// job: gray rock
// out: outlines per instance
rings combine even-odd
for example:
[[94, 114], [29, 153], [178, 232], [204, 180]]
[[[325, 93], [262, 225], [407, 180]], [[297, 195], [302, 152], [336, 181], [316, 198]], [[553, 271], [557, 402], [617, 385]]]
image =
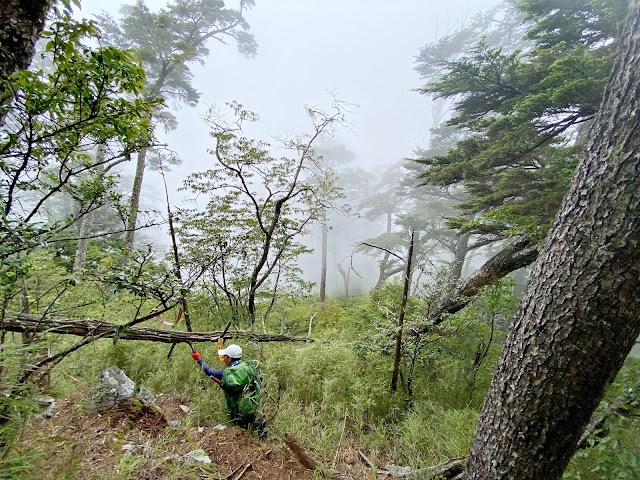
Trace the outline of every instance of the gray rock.
[[189, 461], [207, 464], [213, 463], [210, 458], [203, 449], [197, 449], [191, 452], [190, 452], [185, 455], [185, 460]]
[[54, 418], [53, 410], [55, 406], [55, 399], [50, 396], [40, 396], [35, 398], [36, 404], [41, 409], [45, 409], [37, 416], [44, 418]]
[[41, 396], [34, 398], [37, 403], [39, 407], [47, 409], [48, 408], [53, 408], [55, 405], [55, 400], [53, 397], [44, 395], [46, 396]]
[[106, 369], [101, 372], [101, 379], [98, 386], [94, 390], [90, 392], [86, 407], [89, 412], [102, 411], [110, 407], [119, 403], [127, 403], [132, 401], [135, 390], [135, 383], [130, 379], [117, 367], [113, 366]]
[[177, 428], [181, 427], [181, 422], [178, 420], [172, 420], [168, 422], [169, 427], [173, 428]]
[[155, 402], [155, 398], [151, 391], [146, 388], [145, 386], [141, 386], [139, 390], [136, 395], [136, 397], [140, 399], [146, 403], [151, 405], [156, 406]]

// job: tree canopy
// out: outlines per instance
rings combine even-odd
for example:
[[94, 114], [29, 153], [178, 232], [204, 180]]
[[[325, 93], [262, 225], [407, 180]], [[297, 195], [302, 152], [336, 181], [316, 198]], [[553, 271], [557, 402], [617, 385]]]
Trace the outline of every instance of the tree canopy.
[[[588, 125], [597, 113], [617, 42], [617, 30], [628, 2], [613, 0], [599, 2], [577, 1], [558, 9], [553, 2], [520, 1], [506, 3], [506, 12], [517, 11], [526, 15], [528, 30], [525, 43], [518, 49], [510, 51], [489, 42], [490, 37], [481, 40], [464, 53], [439, 59], [436, 77], [422, 65], [428, 57], [418, 57], [417, 68], [428, 82], [421, 88], [422, 93], [453, 101], [453, 113], [447, 124], [461, 132], [463, 137], [453, 148], [416, 160], [425, 167], [419, 176], [426, 183], [447, 187], [462, 186], [471, 197], [457, 206], [465, 216], [450, 220], [450, 225], [461, 230], [496, 238], [522, 233], [543, 238], [558, 208], [584, 144], [583, 125]], [[517, 26], [518, 17], [511, 13], [504, 16]]]
[[[47, 40], [41, 68], [20, 72], [11, 84], [13, 99], [6, 109], [6, 122], [0, 138], [2, 207], [0, 211], [2, 223], [2, 259], [21, 251], [27, 251], [66, 229], [83, 213], [115, 199], [114, 180], [104, 173], [104, 165], [148, 144], [153, 137], [148, 115], [154, 104], [137, 98], [144, 88], [145, 73], [131, 53], [111, 47], [88, 46], [98, 33], [91, 23], [59, 21], [52, 24], [50, 30], [44, 33]], [[83, 207], [84, 212], [71, 212], [68, 217], [52, 219], [48, 210], [52, 200], [66, 194]], [[94, 151], [100, 144], [106, 154], [98, 158]]]

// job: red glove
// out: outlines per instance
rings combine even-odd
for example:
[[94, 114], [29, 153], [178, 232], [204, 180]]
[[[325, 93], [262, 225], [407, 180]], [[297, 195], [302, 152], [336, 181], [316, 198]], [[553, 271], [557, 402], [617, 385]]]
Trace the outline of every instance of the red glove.
[[192, 355], [193, 359], [197, 361], [201, 359], [201, 354], [200, 356], [199, 352], [195, 351]]

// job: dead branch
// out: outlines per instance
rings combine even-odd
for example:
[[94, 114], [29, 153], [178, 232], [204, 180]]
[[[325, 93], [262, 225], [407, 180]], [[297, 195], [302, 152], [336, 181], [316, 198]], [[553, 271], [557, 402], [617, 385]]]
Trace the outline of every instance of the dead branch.
[[375, 471], [377, 470], [376, 466], [371, 461], [362, 451], [358, 450], [356, 450], [356, 452], [367, 465], [369, 468]]
[[[394, 478], [401, 478], [411, 480], [458, 480], [461, 476], [464, 470], [467, 458], [463, 457], [452, 459], [438, 465], [417, 470], [407, 473], [397, 473], [390, 471], [377, 469], [376, 473], [380, 475], [385, 475]], [[376, 468], [360, 451], [357, 452], [366, 460], [370, 467]]]
[[466, 458], [461, 458], [453, 459], [441, 464], [435, 466], [417, 470], [406, 475], [406, 478], [412, 480], [424, 480], [441, 479], [445, 480], [448, 479], [453, 480], [457, 478], [464, 470], [466, 462]]
[[313, 455], [304, 448], [300, 444], [293, 434], [287, 433], [284, 436], [284, 442], [298, 458], [305, 467], [311, 470], [317, 470], [323, 474], [326, 477], [336, 480], [353, 480], [353, 478], [349, 475], [335, 471], [329, 468]]
[[218, 331], [206, 332], [191, 332], [175, 331], [142, 327], [130, 327], [89, 319], [85, 320], [57, 317], [43, 319], [39, 316], [26, 314], [14, 314], [7, 319], [2, 327], [7, 331], [35, 333], [36, 332], [45, 332], [73, 335], [85, 337], [111, 337], [116, 336], [120, 339], [129, 340], [145, 340], [172, 344], [181, 343], [191, 343], [217, 341], [220, 337], [227, 338], [243, 338], [258, 342], [313, 342], [313, 339], [281, 335], [259, 334], [252, 332], [236, 330], [227, 331], [226, 333]]
[[222, 479], [225, 480], [239, 480], [249, 468], [253, 468], [250, 462], [245, 465], [241, 465], [237, 468], [231, 473]]

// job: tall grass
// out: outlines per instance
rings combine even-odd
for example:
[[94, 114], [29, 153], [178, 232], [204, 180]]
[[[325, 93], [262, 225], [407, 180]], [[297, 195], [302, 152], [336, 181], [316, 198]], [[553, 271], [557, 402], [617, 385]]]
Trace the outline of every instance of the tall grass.
[[[302, 443], [330, 462], [341, 448], [358, 447], [377, 463], [389, 461], [420, 468], [467, 454], [478, 414], [500, 350], [501, 333], [498, 329], [491, 338], [490, 321], [506, 319], [513, 303], [502, 286], [488, 292], [486, 296], [440, 326], [440, 335], [431, 334], [423, 336], [414, 366], [412, 396], [407, 389], [408, 373], [415, 340], [406, 336], [399, 390], [393, 395], [389, 389], [393, 364], [392, 349], [400, 289], [393, 283], [367, 297], [350, 300], [348, 305], [332, 299], [322, 305], [306, 298], [286, 304], [276, 304], [264, 324], [268, 333], [279, 333], [284, 315], [284, 334], [306, 336], [311, 318], [313, 343], [280, 343], [258, 344], [238, 339], [233, 341], [242, 345], [245, 358], [255, 360], [264, 377], [263, 407], [270, 436], [278, 439], [288, 432], [295, 433]], [[182, 427], [209, 426], [228, 421], [223, 393], [197, 366], [187, 345], [177, 345], [170, 359], [168, 344], [101, 339], [71, 354], [54, 369], [50, 388], [56, 397], [82, 394], [96, 383], [101, 370], [115, 364], [139, 385], [144, 385], [154, 393], [172, 394], [191, 409]], [[567, 474], [567, 479], [594, 480], [618, 473], [632, 479], [640, 438], [636, 423], [622, 423], [599, 448], [576, 456]], [[131, 319], [137, 308], [136, 299], [126, 292], [115, 295], [86, 283], [70, 288], [59, 300], [60, 308], [80, 304], [84, 298], [100, 298], [98, 302], [80, 308], [83, 315], [120, 324]], [[39, 452], [12, 449], [2, 459], [0, 478], [26, 479]], [[228, 320], [200, 293], [193, 303], [192, 318], [196, 330], [223, 329]], [[639, 366], [630, 361], [611, 388], [608, 396], [614, 396], [637, 381]], [[25, 414], [13, 416], [6, 433], [13, 442], [30, 413], [27, 403], [10, 407]], [[10, 380], [22, 360], [19, 355], [8, 355], [10, 344], [4, 344], [4, 383]], [[215, 343], [202, 343], [196, 346], [208, 363], [219, 368]], [[418, 322], [423, 306], [419, 298], [410, 299], [407, 323]], [[77, 337], [48, 335], [58, 349], [76, 343]], [[141, 466], [125, 459], [121, 465], [122, 479]], [[493, 340], [481, 364], [476, 366], [479, 351], [483, 352], [489, 338]], [[60, 479], [71, 474], [72, 466], [60, 463]], [[159, 326], [153, 319], [146, 326]], [[262, 331], [261, 320], [254, 327]], [[504, 302], [505, 312], [497, 311]], [[44, 441], [41, 448], [50, 448]]]

